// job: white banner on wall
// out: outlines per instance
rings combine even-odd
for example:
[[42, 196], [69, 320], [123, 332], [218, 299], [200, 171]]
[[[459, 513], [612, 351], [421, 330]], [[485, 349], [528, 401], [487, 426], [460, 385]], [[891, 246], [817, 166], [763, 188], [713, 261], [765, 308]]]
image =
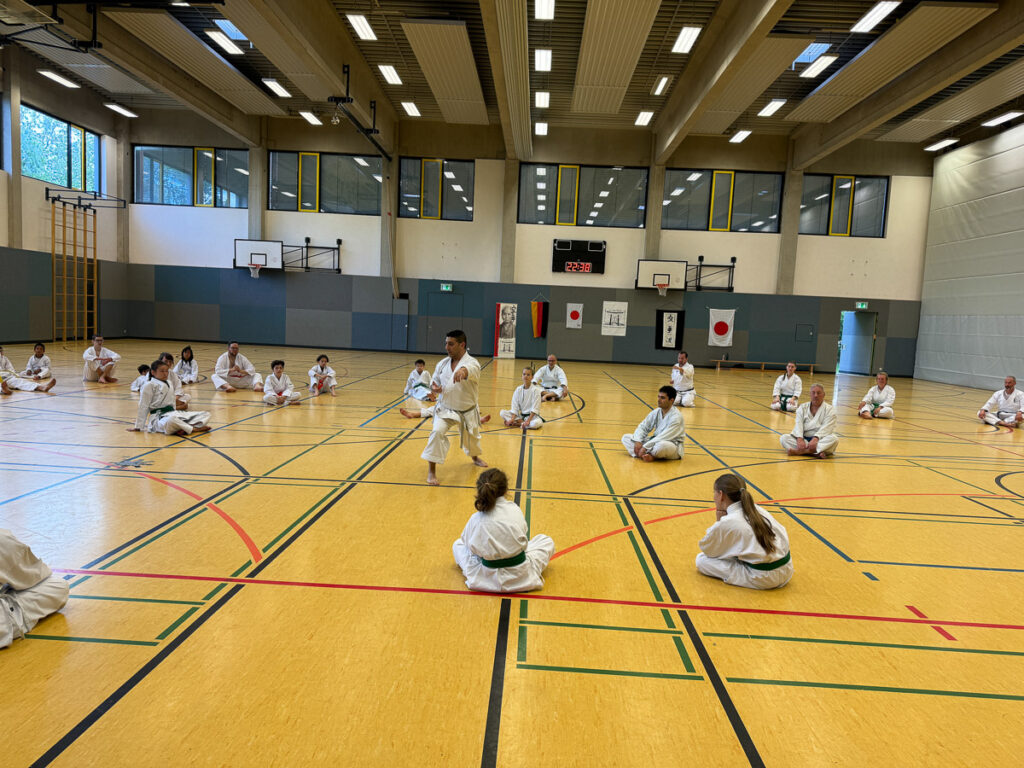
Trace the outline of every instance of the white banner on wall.
[[735, 309], [709, 309], [709, 346], [732, 347], [733, 331], [735, 315]]
[[566, 308], [566, 327], [570, 329], [579, 329], [582, 327], [583, 303], [567, 303]]
[[626, 334], [628, 307], [628, 302], [603, 301], [602, 314], [602, 335], [611, 336], [625, 336]]
[[495, 340], [494, 356], [500, 358], [516, 358], [516, 346], [517, 304], [511, 303], [497, 303], [496, 307]]

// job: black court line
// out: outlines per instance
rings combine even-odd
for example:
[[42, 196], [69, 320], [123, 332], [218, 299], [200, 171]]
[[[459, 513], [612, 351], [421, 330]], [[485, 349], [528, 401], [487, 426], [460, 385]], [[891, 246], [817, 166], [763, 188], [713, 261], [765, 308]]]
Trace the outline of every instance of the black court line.
[[[216, 613], [247, 585], [235, 585], [207, 611], [172, 640], [126, 681], [84, 717], [35, 761], [31, 764], [32, 768], [48, 766], [79, 738], [107, 712], [129, 693]], [[350, 484], [301, 526], [278, 548], [247, 574], [248, 579], [258, 575], [272, 562], [352, 490], [359, 486]], [[403, 437], [373, 462], [357, 479], [362, 479], [376, 468], [404, 442]], [[423, 425], [419, 424], [405, 435], [406, 438]]]

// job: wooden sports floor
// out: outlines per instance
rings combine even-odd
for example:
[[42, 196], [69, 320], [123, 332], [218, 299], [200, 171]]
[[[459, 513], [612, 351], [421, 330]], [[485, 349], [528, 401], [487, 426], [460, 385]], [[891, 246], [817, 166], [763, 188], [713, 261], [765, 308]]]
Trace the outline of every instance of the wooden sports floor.
[[[72, 581], [66, 608], [0, 654], [2, 766], [78, 766], [470, 766], [1019, 765], [1024, 751], [1024, 436], [974, 419], [988, 392], [897, 378], [896, 420], [862, 422], [854, 409], [871, 382], [865, 377], [815, 376], [838, 405], [841, 440], [834, 460], [787, 458], [777, 442], [793, 418], [767, 409], [774, 373], [697, 370], [698, 407], [688, 410], [685, 460], [647, 465], [628, 458], [619, 441], [649, 410], [668, 368], [566, 362], [572, 401], [544, 405], [545, 427], [527, 435], [502, 428], [497, 415], [520, 380], [521, 361], [483, 360], [484, 459], [507, 472], [533, 531], [551, 534], [558, 547], [541, 592], [509, 597], [468, 593], [450, 551], [471, 512], [476, 470], [456, 445], [439, 472], [442, 488], [427, 488], [421, 454], [430, 424], [399, 416], [400, 394], [416, 354], [326, 350], [339, 374], [338, 394], [275, 409], [251, 392], [216, 393], [209, 381], [191, 386], [194, 407], [213, 412], [212, 431], [194, 440], [127, 432], [137, 408], [128, 387], [138, 365], [181, 343], [110, 340], [123, 357], [117, 386], [81, 383], [81, 350], [50, 347], [59, 383], [52, 394], [17, 393], [0, 401], [0, 521]], [[757, 592], [731, 587], [695, 572], [696, 544], [712, 521], [711, 482], [725, 470], [737, 471], [790, 532], [796, 576], [781, 591]], [[320, 350], [242, 346], [261, 372], [279, 355], [298, 383]], [[194, 344], [202, 373], [208, 377], [221, 346]], [[17, 366], [30, 356], [29, 345], [5, 348]]]

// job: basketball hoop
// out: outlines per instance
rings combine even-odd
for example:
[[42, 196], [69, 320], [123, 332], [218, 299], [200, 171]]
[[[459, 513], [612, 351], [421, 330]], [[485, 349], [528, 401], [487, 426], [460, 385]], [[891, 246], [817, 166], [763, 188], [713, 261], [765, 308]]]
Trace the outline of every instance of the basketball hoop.
[[254, 279], [258, 279], [260, 270], [263, 265], [250, 263], [248, 265], [250, 272], [250, 276]]
[[666, 296], [669, 285], [668, 283], [656, 283], [655, 285], [658, 291], [660, 296], [664, 297]]

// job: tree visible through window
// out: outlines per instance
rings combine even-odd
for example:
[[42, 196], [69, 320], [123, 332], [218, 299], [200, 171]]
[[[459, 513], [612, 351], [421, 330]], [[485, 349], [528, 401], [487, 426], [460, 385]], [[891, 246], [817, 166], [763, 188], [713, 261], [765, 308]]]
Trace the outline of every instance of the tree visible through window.
[[53, 184], [75, 189], [98, 191], [99, 183], [99, 137], [95, 134], [22, 104], [20, 111], [21, 141], [21, 162], [23, 175]]

